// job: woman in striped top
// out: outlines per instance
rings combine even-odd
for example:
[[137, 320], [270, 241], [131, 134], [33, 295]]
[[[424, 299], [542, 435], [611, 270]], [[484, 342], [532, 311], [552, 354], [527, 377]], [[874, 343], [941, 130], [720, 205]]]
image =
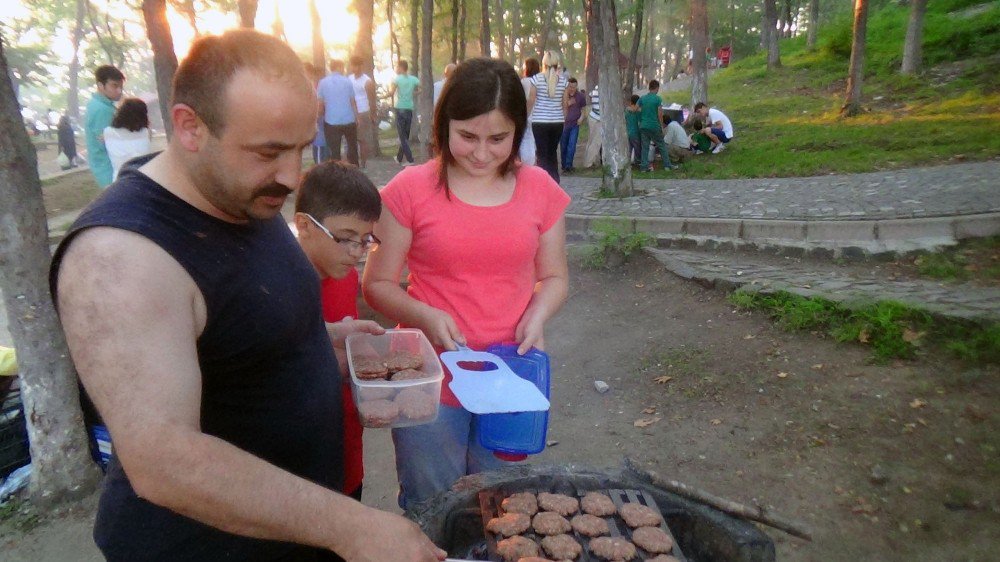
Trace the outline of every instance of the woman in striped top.
[[531, 125], [536, 145], [537, 165], [543, 168], [556, 182], [560, 181], [557, 153], [564, 122], [563, 100], [568, 82], [558, 71], [560, 56], [554, 51], [545, 51], [542, 62], [544, 70], [533, 77], [528, 102]]

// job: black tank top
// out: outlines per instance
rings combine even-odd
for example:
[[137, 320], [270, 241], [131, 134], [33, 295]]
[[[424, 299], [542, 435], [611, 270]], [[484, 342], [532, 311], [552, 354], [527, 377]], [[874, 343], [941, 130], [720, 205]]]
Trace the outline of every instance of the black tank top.
[[[202, 379], [201, 426], [204, 433], [218, 437], [289, 472], [338, 491], [342, 481], [342, 417], [338, 366], [321, 314], [319, 278], [281, 217], [239, 225], [228, 223], [201, 212], [136, 170], [153, 156], [130, 162], [116, 182], [79, 216], [56, 251], [50, 273], [50, 285], [55, 293], [61, 258], [78, 233], [90, 227], [108, 226], [138, 233], [164, 249], [186, 270], [201, 291], [207, 310], [207, 323], [196, 344]], [[103, 487], [94, 532], [95, 540], [108, 560], [338, 560], [332, 555], [296, 545], [253, 539], [223, 532], [138, 498], [116, 458], [112, 458]]]

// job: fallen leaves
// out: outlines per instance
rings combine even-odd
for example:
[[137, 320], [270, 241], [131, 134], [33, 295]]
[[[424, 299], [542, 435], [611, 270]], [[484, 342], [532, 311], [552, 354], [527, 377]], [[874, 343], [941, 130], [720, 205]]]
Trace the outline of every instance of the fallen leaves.
[[655, 414], [657, 409], [653, 407], [649, 407], [642, 410], [643, 415], [644, 414]]
[[651, 418], [642, 418], [637, 420], [633, 422], [634, 427], [641, 428], [649, 427], [662, 419], [661, 417], [653, 417]]
[[658, 376], [653, 379], [656, 384], [665, 384], [673, 379], [673, 376], [663, 375], [662, 376]]
[[789, 375], [789, 373], [785, 372], [780, 372], [775, 375], [779, 378], [783, 379], [788, 377]]
[[722, 424], [722, 420], [717, 418], [715, 419], [713, 419], [709, 422], [713, 425], [720, 425]]
[[858, 341], [861, 343], [868, 343], [870, 340], [870, 333], [866, 330], [862, 329], [859, 333], [858, 337]]
[[918, 332], [908, 328], [903, 330], [902, 338], [905, 342], [917, 345], [921, 342], [920, 341], [926, 333], [926, 331], [922, 331]]
[[927, 404], [925, 401], [919, 398], [914, 398], [909, 404], [910, 408], [917, 409], [925, 407]]

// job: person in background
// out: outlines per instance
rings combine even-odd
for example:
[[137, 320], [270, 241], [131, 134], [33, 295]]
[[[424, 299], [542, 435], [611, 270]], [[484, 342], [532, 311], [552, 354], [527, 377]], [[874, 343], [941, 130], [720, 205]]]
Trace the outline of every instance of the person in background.
[[584, 168], [590, 168], [601, 163], [602, 133], [600, 100], [598, 87], [596, 84], [590, 94], [588, 120], [588, 140], [584, 158]]
[[[317, 119], [316, 134], [311, 145], [312, 151], [312, 156], [314, 165], [325, 161], [329, 159], [329, 151], [326, 145], [324, 129], [323, 127], [324, 119], [324, 115], [319, 115]], [[323, 69], [315, 66], [308, 62], [304, 62], [303, 65], [307, 76], [311, 79], [314, 89], [317, 89], [320, 81], [325, 75]]]
[[401, 516], [367, 507], [341, 493], [343, 442], [339, 368], [334, 349], [343, 347], [342, 333], [328, 328], [322, 319], [319, 278], [279, 213], [288, 196], [300, 186], [303, 150], [315, 136], [316, 94], [297, 55], [279, 39], [246, 28], [196, 39], [174, 75], [171, 112], [173, 133], [164, 152], [128, 162], [114, 185], [80, 214], [54, 254], [49, 283], [77, 372], [115, 442], [97, 509], [94, 538], [107, 561], [361, 560], [434, 562], [446, 557], [414, 524]]
[[344, 74], [345, 68], [342, 60], [332, 59], [329, 63], [330, 74], [320, 80], [317, 90], [319, 114], [323, 115], [325, 140], [332, 159], [341, 160], [342, 140], [346, 139], [347, 159], [351, 164], [358, 165], [358, 145], [357, 108], [353, 83]]
[[722, 112], [714, 108], [710, 108], [703, 102], [699, 102], [695, 105], [694, 112], [699, 115], [705, 120], [707, 124], [700, 132], [705, 135], [712, 141], [713, 145], [711, 151], [715, 153], [721, 152], [725, 147], [734, 137], [734, 133], [732, 124], [729, 118]]
[[545, 169], [556, 182], [560, 181], [557, 153], [565, 119], [563, 104], [564, 94], [569, 82], [560, 76], [558, 69], [560, 61], [559, 53], [550, 50], [545, 53], [542, 60], [543, 71], [532, 77], [531, 88], [527, 102], [536, 146], [537, 165]]
[[351, 75], [349, 77], [353, 85], [357, 112], [357, 131], [359, 150], [360, 167], [365, 168], [367, 164], [367, 159], [374, 153], [373, 140], [373, 133], [377, 123], [377, 113], [376, 86], [374, 80], [368, 75], [363, 72], [363, 59], [356, 55], [350, 58]]
[[[321, 279], [321, 300], [324, 320], [328, 323], [348, 323], [358, 319], [357, 300], [360, 279], [356, 266], [369, 250], [377, 249], [378, 241], [371, 232], [381, 213], [381, 201], [377, 188], [357, 167], [334, 160], [315, 166], [306, 173], [296, 196], [294, 222], [299, 244]], [[344, 434], [344, 494], [361, 501], [363, 486], [363, 454], [362, 429], [352, 394], [346, 358], [339, 356], [342, 377], [341, 388]], [[375, 322], [365, 322], [370, 334], [384, 332]]]
[[64, 154], [67, 158], [67, 164], [61, 168], [66, 170], [77, 166], [77, 151], [75, 133], [68, 114], [63, 114], [58, 121], [58, 143], [60, 152]]
[[[381, 192], [385, 208], [374, 232], [383, 242], [366, 264], [362, 285], [366, 302], [402, 326], [420, 328], [439, 352], [464, 344], [477, 351], [496, 343], [517, 341], [519, 354], [543, 347], [545, 325], [566, 299], [568, 284], [564, 212], [571, 199], [549, 175], [535, 166], [518, 165], [518, 145], [526, 128], [527, 112], [523, 91], [514, 67], [497, 59], [475, 58], [460, 63], [443, 94], [433, 124], [432, 140], [438, 156], [422, 165], [406, 169], [394, 177]], [[504, 462], [480, 444], [474, 430], [475, 417], [463, 408], [448, 387], [451, 375], [446, 373], [438, 418], [433, 423], [393, 429], [397, 472], [400, 482], [400, 506], [406, 508], [449, 488], [460, 476], [501, 467]], [[400, 274], [408, 266], [410, 283], [406, 291], [400, 287]]]
[[47, 136], [49, 139], [56, 138], [57, 131], [60, 118], [60, 114], [52, 108], [48, 108], [46, 112]]
[[[525, 131], [519, 150], [519, 157], [522, 163], [528, 165], [536, 165], [536, 147], [529, 115]], [[525, 93], [525, 100], [529, 98], [531, 90], [533, 77], [540, 72], [540, 64], [538, 60], [534, 58], [529, 58], [524, 61], [521, 83]]]
[[626, 128], [629, 140], [630, 152], [630, 159], [633, 164], [638, 166], [640, 162], [640, 158], [639, 154], [640, 146], [639, 119], [640, 111], [637, 103], [641, 96], [633, 94], [630, 99], [625, 110], [625, 116]]
[[671, 163], [682, 164], [691, 158], [692, 152], [690, 148], [691, 142], [686, 132], [680, 123], [672, 119], [668, 113], [664, 113], [663, 118], [666, 125], [666, 132], [664, 136], [664, 140]]
[[135, 157], [151, 153], [151, 133], [149, 129], [148, 107], [144, 101], [138, 98], [126, 98], [121, 101], [110, 126], [106, 128], [103, 133], [105, 146], [113, 167], [113, 178], [117, 179], [122, 164]]
[[640, 98], [637, 103], [640, 110], [639, 124], [640, 142], [640, 170], [649, 172], [653, 170], [650, 154], [650, 143], [653, 143], [663, 159], [664, 169], [672, 168], [663, 138], [662, 121], [662, 100], [658, 94], [660, 83], [654, 79], [649, 82], [648, 93]]
[[579, 128], [583, 119], [583, 110], [586, 105], [586, 96], [579, 91], [577, 79], [570, 76], [563, 102], [565, 116], [563, 130], [560, 140], [561, 171], [565, 173], [574, 171], [573, 165], [579, 133]]
[[397, 75], [390, 86], [389, 97], [396, 96], [394, 107], [396, 118], [396, 128], [400, 144], [395, 158], [397, 163], [405, 165], [414, 164], [414, 158], [409, 143], [409, 138], [414, 115], [414, 102], [415, 96], [419, 91], [419, 78], [408, 74], [408, 61], [400, 60], [397, 64], [396, 69]]
[[442, 78], [433, 84], [433, 105], [436, 107], [438, 101], [445, 84], [457, 65], [454, 63], [449, 63], [444, 68]]
[[689, 126], [694, 132], [689, 135], [691, 151], [695, 154], [707, 153], [711, 151], [712, 141], [703, 131], [705, 127], [703, 118], [698, 114], [692, 114], [689, 120]]
[[125, 78], [120, 70], [110, 65], [102, 65], [95, 70], [96, 91], [86, 107], [84, 126], [88, 165], [100, 188], [106, 188], [114, 180], [114, 170], [104, 142], [103, 134], [105, 129], [110, 126], [115, 114], [114, 103], [122, 97]]

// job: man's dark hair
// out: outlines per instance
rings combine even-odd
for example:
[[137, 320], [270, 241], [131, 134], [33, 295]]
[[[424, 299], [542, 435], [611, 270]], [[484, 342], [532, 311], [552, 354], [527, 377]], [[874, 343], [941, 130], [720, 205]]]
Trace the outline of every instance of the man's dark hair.
[[513, 122], [515, 128], [512, 150], [507, 160], [501, 165], [499, 172], [503, 176], [513, 170], [526, 127], [527, 117], [527, 106], [523, 88], [514, 68], [505, 61], [481, 57], [466, 60], [458, 65], [450, 79], [446, 82], [435, 110], [432, 128], [432, 145], [435, 152], [440, 154], [442, 163], [439, 179], [447, 191], [447, 167], [456, 161], [449, 148], [449, 125], [451, 120], [467, 120], [497, 110]]
[[331, 72], [335, 72], [342, 73], [344, 72], [344, 62], [339, 59], [331, 59], [328, 66]]
[[630, 99], [630, 100], [632, 104], [636, 104], [640, 98], [640, 96], [633, 94]]
[[524, 76], [529, 78], [539, 73], [541, 69], [539, 61], [535, 58], [527, 58], [524, 62]]
[[138, 98], [127, 98], [122, 100], [113, 118], [111, 125], [114, 128], [123, 128], [133, 132], [139, 131], [149, 127], [148, 108], [146, 103], [142, 100]]
[[658, 80], [654, 79], [649, 81], [648, 88], [650, 90], [654, 90], [659, 88], [660, 84]]
[[405, 60], [399, 60], [397, 64], [398, 67], [401, 67], [404, 72], [404, 73], [409, 71], [408, 70], [409, 66], [407, 61]]
[[703, 102], [699, 102], [695, 104], [694, 108], [694, 112], [698, 111], [702, 108], [707, 106], [707, 104]]
[[97, 83], [104, 84], [110, 80], [123, 81], [125, 80], [124, 74], [117, 68], [111, 65], [103, 65], [95, 69], [95, 80]]
[[174, 76], [173, 85], [172, 104], [185, 104], [192, 108], [214, 136], [219, 137], [225, 125], [226, 105], [226, 90], [233, 76], [240, 70], [251, 69], [269, 78], [302, 76], [304, 86], [312, 83], [306, 78], [302, 62], [287, 44], [276, 38], [250, 29], [229, 30], [220, 36], [204, 36], [193, 43], [187, 56], [180, 64]]
[[304, 176], [297, 194], [295, 204], [295, 212], [308, 213], [320, 222], [331, 216], [355, 216], [364, 221], [377, 221], [380, 217], [382, 205], [378, 190], [369, 178], [356, 166], [342, 161], [330, 160], [310, 168]]

